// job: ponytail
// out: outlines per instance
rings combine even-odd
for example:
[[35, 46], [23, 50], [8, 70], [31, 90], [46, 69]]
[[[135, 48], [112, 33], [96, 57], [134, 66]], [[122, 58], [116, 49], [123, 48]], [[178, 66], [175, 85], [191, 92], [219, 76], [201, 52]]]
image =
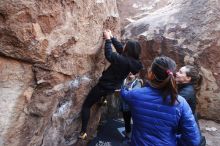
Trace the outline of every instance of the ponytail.
[[153, 80], [150, 82], [149, 83], [151, 86], [162, 90], [162, 95], [164, 103], [166, 101], [168, 96], [170, 95], [171, 98], [170, 105], [174, 105], [177, 100], [178, 102], [177, 98], [178, 94], [176, 82], [173, 75], [170, 74], [164, 81], [160, 82], [157, 81], [157, 78], [154, 79], [156, 80]]
[[195, 87], [196, 92], [200, 91], [203, 80], [203, 77], [200, 72], [198, 75], [197, 81], [194, 85], [194, 89]]
[[176, 82], [174, 78], [173, 71], [175, 70], [176, 66], [175, 62], [172, 59], [168, 57], [157, 57], [152, 64], [151, 69], [154, 75], [154, 80], [150, 81], [150, 85], [154, 87], [162, 90], [162, 95], [164, 103], [166, 101], [168, 96], [170, 95], [171, 99], [170, 100], [170, 104], [173, 105], [174, 105], [177, 100], [178, 102], [177, 97], [178, 95]]
[[174, 105], [177, 100], [178, 93], [177, 88], [176, 82], [174, 76], [173, 75], [169, 75], [170, 77], [170, 85], [171, 99], [171, 105]]

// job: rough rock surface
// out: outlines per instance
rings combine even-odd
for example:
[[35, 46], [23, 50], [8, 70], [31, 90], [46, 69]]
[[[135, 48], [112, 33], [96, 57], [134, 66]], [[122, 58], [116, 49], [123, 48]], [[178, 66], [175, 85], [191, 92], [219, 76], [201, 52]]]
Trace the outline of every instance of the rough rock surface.
[[166, 0], [117, 0], [118, 9], [120, 17], [121, 26], [122, 28], [128, 24], [137, 20], [144, 17], [145, 16], [154, 11], [161, 8], [162, 7], [170, 3], [170, 1]]
[[0, 58], [0, 110], [0, 137], [1, 137], [0, 141], [0, 145], [2, 145], [3, 136], [7, 133], [7, 129], [15, 122], [19, 115], [23, 113], [23, 108], [29, 99], [33, 91], [33, 87], [32, 86], [34, 78], [33, 73], [31, 69], [31, 65], [26, 63], [19, 62], [12, 59], [8, 59], [1, 57]]
[[220, 124], [213, 121], [205, 120], [199, 120], [200, 126], [203, 136], [205, 136], [206, 140], [206, 146], [215, 146], [219, 145], [220, 139]]
[[[48, 146], [85, 145], [87, 142], [76, 144], [77, 140], [77, 136], [81, 127], [81, 122], [80, 113], [82, 104], [87, 94], [99, 77], [104, 69], [108, 64], [105, 60], [102, 47], [103, 39], [102, 33], [104, 29], [109, 28], [113, 30], [114, 34], [119, 34], [119, 19], [115, 0], [59, 0], [55, 1], [49, 0], [43, 0], [39, 1], [35, 0], [1, 0], [0, 3], [0, 99], [0, 145], [15, 146]], [[89, 135], [93, 135], [100, 118], [100, 107], [97, 105], [93, 107], [88, 130]]]
[[[219, 70], [220, 62], [220, 29], [219, 25], [220, 21], [220, 1], [216, 0], [201, 0], [197, 1], [191, 0], [169, 0], [166, 4], [158, 8], [151, 7], [152, 9], [143, 13], [147, 14], [142, 18], [135, 20], [124, 28], [123, 35], [124, 39], [129, 38], [134, 38], [139, 39], [143, 47], [142, 58], [146, 68], [148, 67], [154, 57], [160, 55], [166, 55], [171, 57], [177, 61], [179, 67], [185, 64], [193, 64], [199, 67], [204, 77], [204, 80], [200, 94], [198, 98], [198, 110], [200, 115], [204, 118], [220, 121], [220, 117], [219, 113], [220, 107], [220, 74]], [[163, 0], [159, 0], [155, 3], [163, 3]]]

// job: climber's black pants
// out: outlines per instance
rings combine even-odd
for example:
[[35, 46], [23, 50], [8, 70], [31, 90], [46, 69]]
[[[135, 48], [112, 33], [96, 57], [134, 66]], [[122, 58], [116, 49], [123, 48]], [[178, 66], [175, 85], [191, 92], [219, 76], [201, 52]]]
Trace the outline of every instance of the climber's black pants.
[[101, 98], [101, 97], [105, 96], [114, 92], [115, 91], [106, 90], [102, 88], [98, 83], [96, 86], [91, 89], [84, 102], [82, 108], [81, 117], [82, 115], [82, 127], [81, 132], [86, 132], [88, 123], [90, 116], [90, 110], [92, 106], [93, 105], [98, 102]]

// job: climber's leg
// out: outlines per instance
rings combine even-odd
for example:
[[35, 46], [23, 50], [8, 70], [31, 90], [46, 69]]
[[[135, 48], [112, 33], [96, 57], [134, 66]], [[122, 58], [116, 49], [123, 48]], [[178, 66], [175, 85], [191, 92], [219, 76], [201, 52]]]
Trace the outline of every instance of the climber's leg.
[[86, 133], [86, 131], [88, 123], [90, 116], [90, 110], [92, 106], [93, 105], [99, 101], [101, 97], [106, 95], [107, 93], [106, 91], [99, 87], [101, 86], [97, 85], [94, 87], [93, 87], [91, 91], [90, 91], [83, 104], [82, 110], [81, 115], [82, 113], [82, 125], [81, 134]]

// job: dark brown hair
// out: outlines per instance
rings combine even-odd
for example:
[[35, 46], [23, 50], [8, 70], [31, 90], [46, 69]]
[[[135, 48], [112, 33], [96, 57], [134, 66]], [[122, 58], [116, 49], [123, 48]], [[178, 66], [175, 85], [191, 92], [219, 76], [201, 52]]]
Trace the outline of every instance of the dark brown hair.
[[124, 50], [124, 54], [129, 57], [136, 59], [136, 60], [139, 59], [141, 52], [141, 47], [138, 41], [128, 40], [125, 46]]
[[153, 73], [155, 77], [156, 78], [149, 83], [154, 87], [159, 89], [163, 91], [162, 92], [163, 100], [166, 101], [166, 100], [169, 95], [171, 96], [171, 100], [170, 104], [173, 105], [174, 105], [177, 100], [177, 94], [178, 94], [177, 90], [177, 86], [174, 78], [173, 73], [174, 72], [176, 68], [176, 64], [175, 61], [168, 57], [164, 56], [160, 57], [156, 57], [153, 62], [151, 66], [151, 70]]
[[199, 71], [198, 68], [195, 67], [190, 65], [186, 65], [185, 67], [189, 70], [186, 71], [186, 75], [189, 77], [191, 77], [191, 82], [194, 86], [194, 88], [196, 91], [196, 92], [200, 90], [203, 79], [203, 77]]

